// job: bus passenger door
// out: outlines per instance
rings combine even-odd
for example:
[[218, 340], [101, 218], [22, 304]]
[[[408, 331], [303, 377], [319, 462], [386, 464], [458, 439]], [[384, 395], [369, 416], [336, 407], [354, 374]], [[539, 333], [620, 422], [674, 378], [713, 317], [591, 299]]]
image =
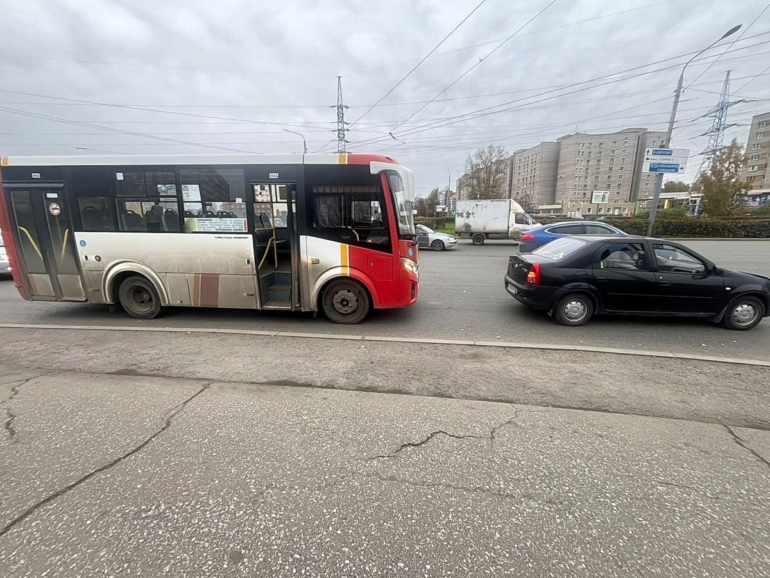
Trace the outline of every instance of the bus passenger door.
[[19, 249], [22, 272], [33, 300], [85, 301], [86, 297], [75, 255], [74, 238], [64, 186], [42, 188], [37, 184], [24, 188], [6, 186], [15, 240]]
[[299, 286], [299, 248], [296, 217], [296, 185], [292, 183], [251, 183], [254, 199], [254, 236], [257, 278], [261, 309], [285, 309], [296, 310], [301, 309]]

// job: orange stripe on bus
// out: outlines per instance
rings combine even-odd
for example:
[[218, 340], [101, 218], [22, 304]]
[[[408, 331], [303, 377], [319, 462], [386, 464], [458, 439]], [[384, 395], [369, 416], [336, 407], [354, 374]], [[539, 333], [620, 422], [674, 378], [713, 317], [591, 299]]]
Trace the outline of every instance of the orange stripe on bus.
[[338, 155], [339, 157], [339, 164], [345, 165], [347, 162], [348, 158], [346, 153], [343, 153]]
[[342, 275], [349, 275], [349, 246], [341, 243], [340, 248], [340, 262], [342, 269]]
[[6, 167], [7, 166], [8, 166], [9, 161], [9, 157], [3, 156], [4, 157], [0, 157], [0, 166]]

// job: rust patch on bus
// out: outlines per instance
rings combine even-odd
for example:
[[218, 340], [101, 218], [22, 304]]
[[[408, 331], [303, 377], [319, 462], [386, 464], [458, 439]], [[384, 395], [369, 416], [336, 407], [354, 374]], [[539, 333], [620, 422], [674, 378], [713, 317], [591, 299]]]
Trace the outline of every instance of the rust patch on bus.
[[219, 289], [219, 274], [200, 274], [200, 307], [218, 307]]

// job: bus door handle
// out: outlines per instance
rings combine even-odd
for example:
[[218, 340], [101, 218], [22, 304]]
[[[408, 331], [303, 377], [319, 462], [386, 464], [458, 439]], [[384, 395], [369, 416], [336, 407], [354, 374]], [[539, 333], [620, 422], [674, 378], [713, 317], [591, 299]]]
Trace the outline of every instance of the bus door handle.
[[320, 259], [311, 257], [310, 259], [309, 257], [309, 264], [314, 265], [318, 264], [320, 263]]

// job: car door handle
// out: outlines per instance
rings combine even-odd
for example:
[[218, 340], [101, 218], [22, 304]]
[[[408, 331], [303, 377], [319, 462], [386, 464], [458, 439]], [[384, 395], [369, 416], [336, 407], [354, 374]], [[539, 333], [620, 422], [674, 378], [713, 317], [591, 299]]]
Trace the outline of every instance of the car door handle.
[[672, 283], [670, 281], [662, 280], [661, 278], [660, 283], [660, 285], [663, 286], [671, 286]]
[[603, 282], [607, 281], [607, 278], [603, 276], [597, 276], [596, 279], [597, 281], [602, 282]]

